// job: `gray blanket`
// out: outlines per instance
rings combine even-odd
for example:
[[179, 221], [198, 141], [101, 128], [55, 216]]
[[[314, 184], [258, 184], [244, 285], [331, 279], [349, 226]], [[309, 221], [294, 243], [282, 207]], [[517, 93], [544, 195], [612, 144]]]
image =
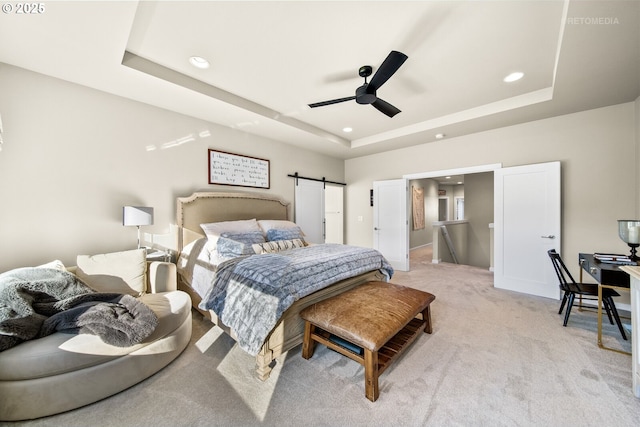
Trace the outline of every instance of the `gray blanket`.
[[238, 345], [252, 355], [256, 355], [270, 332], [274, 328], [284, 311], [297, 300], [318, 290], [344, 279], [350, 278], [370, 271], [381, 270], [390, 278], [393, 273], [393, 269], [381, 253], [373, 249], [334, 244], [321, 244], [274, 253], [248, 256], [243, 256], [226, 261], [219, 265], [212, 286], [204, 297], [199, 308], [214, 311], [223, 323], [233, 329], [237, 337]]
[[50, 268], [21, 268], [0, 274], [0, 352], [26, 341], [43, 337], [58, 331], [70, 333], [87, 333], [98, 335], [105, 343], [121, 347], [131, 346], [142, 341], [154, 331], [158, 322], [157, 317], [150, 308], [130, 295], [110, 293], [97, 293], [71, 273]]

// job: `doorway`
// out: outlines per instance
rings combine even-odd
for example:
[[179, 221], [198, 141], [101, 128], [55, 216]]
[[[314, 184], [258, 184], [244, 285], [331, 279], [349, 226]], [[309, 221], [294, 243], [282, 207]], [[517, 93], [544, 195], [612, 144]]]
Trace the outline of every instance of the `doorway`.
[[448, 221], [449, 219], [449, 198], [447, 197], [439, 197], [438, 202], [438, 220], [441, 221]]
[[[494, 186], [492, 193], [494, 204], [492, 211], [492, 220], [476, 228], [475, 233], [486, 227], [487, 234], [492, 226], [495, 231], [495, 260], [498, 265], [494, 270], [494, 286], [530, 294], [556, 298], [558, 293], [552, 270], [545, 251], [538, 248], [545, 245], [559, 249], [561, 236], [560, 223], [560, 161], [547, 163], [503, 168], [501, 164], [486, 165], [470, 168], [405, 175], [405, 179], [421, 179], [457, 173], [467, 176], [480, 175], [479, 172], [491, 172], [491, 181]], [[465, 206], [470, 218], [472, 209], [471, 200], [472, 190], [465, 188]], [[522, 249], [527, 247], [536, 246], [535, 256]], [[514, 201], [510, 195], [519, 195], [524, 202]], [[530, 238], [542, 243], [538, 245], [530, 244]], [[533, 275], [526, 273], [535, 270], [539, 274]], [[541, 196], [535, 198], [531, 195]], [[504, 254], [508, 252], [509, 258]]]
[[[491, 231], [488, 225], [493, 222], [494, 211], [493, 196], [494, 189], [493, 179], [494, 171], [501, 168], [501, 164], [492, 164], [474, 167], [436, 171], [409, 175], [405, 175], [411, 182], [431, 189], [429, 197], [425, 192], [425, 206], [431, 207], [433, 213], [432, 218], [426, 225], [427, 230], [411, 231], [411, 249], [426, 244], [435, 244], [435, 239], [438, 235], [439, 227], [433, 227], [433, 222], [439, 221], [438, 207], [441, 202], [440, 197], [448, 197], [448, 221], [455, 220], [456, 206], [454, 202], [454, 198], [460, 198], [464, 200], [464, 212], [460, 212], [463, 220], [468, 221], [467, 226], [456, 225], [457, 228], [467, 228], [461, 241], [456, 240], [456, 245], [461, 245], [463, 240], [466, 248], [458, 253], [467, 253], [464, 263], [472, 266], [490, 269], [492, 257], [490, 242], [491, 236]], [[436, 183], [436, 191], [426, 185]]]
[[454, 220], [460, 221], [465, 219], [464, 204], [464, 197], [455, 197], [455, 215]]

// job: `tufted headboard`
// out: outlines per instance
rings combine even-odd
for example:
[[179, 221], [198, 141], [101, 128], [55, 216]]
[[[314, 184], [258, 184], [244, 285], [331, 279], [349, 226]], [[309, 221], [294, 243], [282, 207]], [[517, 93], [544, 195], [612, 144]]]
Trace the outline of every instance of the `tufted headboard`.
[[272, 219], [289, 220], [289, 203], [273, 196], [254, 193], [197, 192], [187, 197], [181, 197], [177, 199], [176, 223], [179, 230], [179, 250], [192, 241], [204, 235], [199, 224], [215, 222], [252, 219]]

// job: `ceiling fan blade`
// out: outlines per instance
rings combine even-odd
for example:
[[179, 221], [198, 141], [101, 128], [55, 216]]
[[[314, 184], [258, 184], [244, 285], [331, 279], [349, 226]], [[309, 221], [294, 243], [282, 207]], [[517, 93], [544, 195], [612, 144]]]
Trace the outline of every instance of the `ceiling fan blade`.
[[390, 117], [392, 117], [401, 112], [402, 111], [385, 101], [379, 98], [375, 101], [371, 105], [381, 112]]
[[392, 51], [383, 62], [372, 78], [369, 84], [369, 88], [374, 91], [381, 87], [400, 67], [408, 58], [407, 55], [397, 51]]
[[343, 102], [353, 100], [357, 97], [354, 96], [350, 96], [352, 97], [348, 97], [342, 98], [326, 101], [316, 103], [308, 104], [311, 108], [319, 107]]

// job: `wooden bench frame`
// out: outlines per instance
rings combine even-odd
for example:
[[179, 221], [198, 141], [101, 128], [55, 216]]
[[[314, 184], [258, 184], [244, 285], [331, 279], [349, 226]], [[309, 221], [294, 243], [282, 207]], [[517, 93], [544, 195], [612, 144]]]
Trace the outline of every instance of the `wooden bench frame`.
[[[302, 358], [307, 359], [311, 358], [315, 350], [316, 343], [320, 343], [353, 360], [364, 366], [365, 372], [365, 396], [374, 403], [379, 397], [379, 377], [404, 351], [410, 344], [414, 342], [422, 331], [432, 334], [432, 327], [430, 307], [428, 304], [421, 314], [421, 318], [415, 317], [408, 319], [407, 323], [385, 344], [375, 352], [363, 347], [363, 356], [330, 340], [331, 333], [318, 327], [309, 321], [305, 321], [305, 327], [302, 351]], [[349, 342], [345, 337], [339, 337]]]

